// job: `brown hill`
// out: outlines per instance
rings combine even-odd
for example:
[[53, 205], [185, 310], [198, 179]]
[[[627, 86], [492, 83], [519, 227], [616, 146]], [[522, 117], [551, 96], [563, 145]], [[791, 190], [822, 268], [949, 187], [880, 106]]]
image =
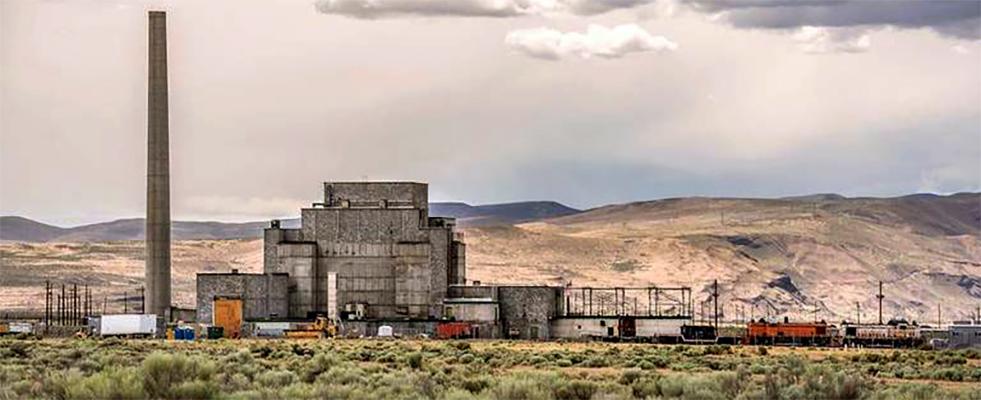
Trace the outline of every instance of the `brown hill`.
[[[125, 219], [66, 228], [50, 225], [19, 216], [2, 216], [0, 220], [0, 241], [31, 242], [94, 242], [132, 240], [143, 240], [145, 225], [144, 218]], [[430, 203], [430, 215], [457, 218], [460, 226], [477, 226], [511, 224], [570, 215], [580, 211], [555, 202], [541, 201], [471, 206], [465, 203]], [[209, 221], [173, 221], [172, 233], [174, 240], [229, 239], [262, 238], [262, 229], [269, 225], [269, 221], [262, 221], [239, 223], [229, 223]], [[285, 227], [299, 226], [299, 218], [282, 220]]]
[[969, 316], [981, 301], [981, 194], [959, 194], [950, 196], [916, 195], [890, 199], [817, 197], [772, 200], [693, 198], [664, 200], [602, 207], [571, 216], [504, 228], [475, 228], [467, 231], [470, 277], [491, 281], [505, 277], [514, 282], [569, 282], [575, 285], [624, 286], [659, 285], [686, 285], [696, 288], [696, 298], [707, 299], [711, 282], [718, 278], [723, 295], [721, 300], [730, 318], [744, 309], [746, 314], [789, 314], [812, 319], [815, 306], [825, 319], [854, 318], [857, 301], [866, 321], [874, 315], [877, 281], [885, 281], [884, 315], [935, 321], [937, 303], [943, 303], [945, 315]]
[[[875, 292], [878, 280], [885, 282], [885, 317], [900, 316], [930, 323], [936, 319], [936, 305], [942, 303], [944, 319], [967, 318], [981, 301], [981, 193], [945, 196], [917, 195], [887, 199], [865, 198], [849, 199], [828, 195], [781, 199], [741, 199], [685, 198], [607, 206], [572, 215], [515, 225], [465, 227], [469, 279], [487, 282], [540, 283], [606, 286], [685, 285], [695, 288], [696, 298], [707, 299], [709, 284], [718, 278], [722, 295], [720, 299], [727, 318], [767, 314], [812, 319], [815, 306], [824, 320], [853, 319], [859, 302], [865, 322], [875, 318]], [[82, 243], [7, 244], [0, 246], [1, 309], [38, 305], [45, 279], [98, 285], [97, 296], [111, 294], [119, 298], [124, 289], [132, 293], [142, 279], [142, 242]], [[176, 242], [174, 253], [175, 301], [190, 307], [194, 289], [193, 274], [197, 271], [238, 269], [255, 272], [261, 269], [261, 244], [256, 240], [206, 240]]]

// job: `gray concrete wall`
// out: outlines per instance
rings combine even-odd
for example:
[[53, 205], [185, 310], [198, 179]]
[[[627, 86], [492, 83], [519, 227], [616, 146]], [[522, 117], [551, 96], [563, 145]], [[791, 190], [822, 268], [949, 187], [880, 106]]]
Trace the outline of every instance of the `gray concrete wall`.
[[343, 206], [345, 200], [350, 207], [375, 206], [382, 202], [388, 203], [388, 207], [403, 207], [428, 210], [428, 185], [423, 183], [407, 182], [324, 182], [324, 203], [329, 207]]
[[448, 275], [450, 263], [450, 259], [452, 236], [452, 230], [449, 228], [433, 228], [429, 230], [429, 241], [431, 248], [429, 263], [429, 281], [428, 285], [430, 289], [427, 302], [430, 306], [427, 314], [438, 317], [442, 314], [442, 300], [447, 297]]
[[444, 305], [444, 315], [451, 317], [458, 321], [497, 322], [499, 315], [499, 305], [495, 302], [479, 302], [457, 301], [449, 300]]
[[448, 281], [449, 284], [466, 284], [466, 245], [461, 241], [455, 240], [452, 242], [450, 270]]
[[550, 329], [550, 320], [557, 316], [562, 315], [562, 288], [538, 286], [534, 287], [502, 286], [498, 288], [498, 297], [503, 336], [524, 339], [547, 339], [551, 338]]
[[497, 286], [482, 285], [480, 286], [473, 286], [451, 285], [448, 289], [448, 298], [488, 298], [496, 301], [498, 297], [497, 290]]
[[274, 270], [289, 274], [289, 318], [305, 318], [309, 313], [318, 311], [318, 300], [314, 285], [316, 281], [317, 245], [310, 243], [281, 243], [276, 247], [279, 267]]
[[290, 317], [305, 317], [308, 312], [327, 313], [327, 301], [329, 297], [328, 274], [337, 273], [337, 308], [343, 311], [348, 304], [367, 304], [367, 318], [435, 318], [442, 315], [442, 301], [447, 295], [447, 284], [463, 280], [459, 276], [465, 276], [465, 255], [462, 243], [454, 244], [454, 219], [428, 219], [428, 185], [408, 182], [326, 182], [324, 202], [301, 210], [301, 228], [297, 230], [283, 229], [266, 229], [264, 248], [264, 270], [290, 273]]
[[257, 320], [273, 318], [286, 318], [288, 311], [287, 290], [289, 278], [286, 274], [247, 274], [225, 273], [203, 273], [197, 275], [197, 321], [203, 323], [211, 323], [213, 316], [213, 302], [216, 297], [234, 297], [243, 299], [243, 318], [247, 320]]

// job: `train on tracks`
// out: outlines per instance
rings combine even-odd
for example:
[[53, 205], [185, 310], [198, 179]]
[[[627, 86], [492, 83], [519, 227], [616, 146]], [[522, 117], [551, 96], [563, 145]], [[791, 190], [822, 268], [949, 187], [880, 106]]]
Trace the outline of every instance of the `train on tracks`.
[[[628, 318], [608, 319], [601, 330], [587, 329], [579, 325], [575, 332], [568, 329], [553, 329], [553, 335], [560, 339], [571, 339], [662, 343], [752, 345], [785, 346], [838, 347], [916, 348], [930, 343], [930, 336], [927, 332], [945, 332], [950, 337], [950, 331], [937, 329], [901, 320], [893, 320], [883, 324], [858, 324], [846, 322], [835, 324], [824, 322], [801, 322], [756, 320], [743, 324], [698, 324], [688, 320], [665, 321]], [[636, 326], [657, 326], [657, 329], [637, 329]], [[580, 319], [576, 324], [582, 324]]]

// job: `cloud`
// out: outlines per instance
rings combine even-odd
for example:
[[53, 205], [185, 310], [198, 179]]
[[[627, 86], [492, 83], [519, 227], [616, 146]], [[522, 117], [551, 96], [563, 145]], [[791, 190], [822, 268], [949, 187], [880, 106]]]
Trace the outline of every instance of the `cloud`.
[[871, 39], [867, 30], [859, 28], [833, 28], [806, 26], [801, 28], [794, 34], [793, 38], [804, 53], [814, 54], [837, 53], [857, 53], [867, 51], [871, 45]]
[[505, 38], [506, 45], [516, 51], [535, 58], [556, 60], [571, 56], [578, 56], [582, 58], [599, 57], [611, 59], [619, 58], [631, 53], [670, 51], [677, 49], [678, 45], [662, 36], [654, 36], [635, 24], [625, 24], [610, 28], [593, 24], [588, 27], [586, 33], [572, 32], [563, 32], [545, 27], [512, 31]]
[[301, 199], [278, 197], [245, 197], [237, 196], [205, 195], [203, 196], [189, 196], [178, 201], [177, 207], [180, 211], [182, 218], [198, 219], [203, 218], [219, 218], [225, 221], [237, 220], [242, 221], [250, 221], [259, 219], [288, 216], [294, 215], [298, 209], [309, 204], [310, 199]]
[[981, 2], [971, 0], [957, 1], [892, 0], [888, 1], [842, 0], [686, 0], [694, 9], [711, 14], [740, 28], [796, 29], [807, 26], [830, 27], [855, 27], [860, 26], [873, 27], [890, 26], [900, 28], [928, 28], [943, 35], [966, 39], [981, 39]]
[[572, 13], [580, 15], [592, 15], [599, 14], [619, 9], [633, 8], [637, 6], [649, 4], [654, 2], [654, 0], [560, 0], [561, 8], [565, 9]]
[[580, 15], [595, 15], [619, 9], [629, 8], [650, 3], [655, 0], [318, 0], [315, 5], [318, 11], [325, 14], [334, 14], [363, 19], [389, 18], [415, 16], [503, 17], [511, 17], [525, 15], [539, 15], [557, 13], [566, 13]]
[[970, 54], [970, 50], [965, 46], [960, 44], [956, 44], [958, 45], [951, 46], [951, 51], [961, 55], [965, 55]]

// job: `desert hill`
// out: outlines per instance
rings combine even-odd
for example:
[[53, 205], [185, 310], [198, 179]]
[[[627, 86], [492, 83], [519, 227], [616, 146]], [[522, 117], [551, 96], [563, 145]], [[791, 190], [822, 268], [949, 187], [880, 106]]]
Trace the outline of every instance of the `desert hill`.
[[[0, 220], [0, 240], [5, 241], [30, 242], [93, 242], [135, 240], [143, 240], [145, 225], [143, 218], [122, 219], [113, 221], [66, 228], [54, 226], [18, 216], [2, 216]], [[430, 216], [456, 217], [460, 226], [476, 226], [500, 224], [511, 224], [549, 218], [571, 215], [580, 211], [555, 202], [537, 201], [473, 206], [465, 203], [430, 203]], [[172, 225], [173, 240], [236, 239], [261, 238], [262, 229], [269, 226], [269, 221], [262, 221], [239, 223], [230, 223], [207, 221], [174, 221]], [[282, 220], [285, 227], [299, 227], [299, 218]]]
[[[779, 199], [680, 198], [606, 206], [578, 213], [514, 224], [463, 224], [467, 243], [468, 279], [485, 282], [562, 284], [604, 286], [686, 285], [694, 288], [697, 299], [707, 299], [712, 280], [718, 279], [722, 295], [720, 299], [726, 318], [768, 315], [812, 319], [816, 316], [827, 320], [854, 319], [858, 302], [865, 322], [874, 319], [877, 281], [885, 282], [885, 315], [935, 322], [937, 304], [942, 303], [944, 320], [967, 318], [981, 302], [981, 193], [966, 193], [947, 196], [916, 195], [893, 198], [846, 198], [832, 194]], [[102, 243], [11, 243], [0, 245], [0, 287], [0, 309], [32, 306], [40, 299], [45, 279], [98, 285], [97, 295], [109, 294], [118, 300], [123, 290], [133, 291], [142, 281], [142, 243], [137, 241]], [[245, 271], [261, 271], [261, 242], [253, 239], [232, 240], [187, 240], [174, 243], [174, 300], [185, 307], [192, 304], [195, 272], [237, 269]], [[458, 217], [466, 220], [468, 207], [448, 205]]]
[[512, 224], [571, 215], [579, 213], [581, 210], [574, 209], [557, 202], [549, 201], [533, 201], [527, 202], [508, 203], [472, 206], [465, 203], [430, 203], [430, 215], [452, 217], [456, 218], [459, 226], [484, 226], [491, 225]]
[[779, 314], [810, 315], [816, 307], [825, 318], [854, 318], [857, 301], [869, 319], [876, 304], [873, 291], [880, 280], [886, 283], [885, 314], [917, 319], [935, 319], [938, 302], [951, 313], [960, 310], [966, 318], [981, 302], [981, 193], [945, 196], [917, 195], [885, 199], [818, 196], [788, 199], [746, 199], [682, 198], [607, 206], [570, 216], [510, 227], [480, 228], [468, 230], [468, 263], [475, 277], [509, 276], [516, 282], [531, 280], [607, 286], [684, 285], [696, 288], [696, 298], [707, 299], [711, 281], [717, 278], [724, 294], [722, 300], [731, 317], [740, 307], [748, 314]]

